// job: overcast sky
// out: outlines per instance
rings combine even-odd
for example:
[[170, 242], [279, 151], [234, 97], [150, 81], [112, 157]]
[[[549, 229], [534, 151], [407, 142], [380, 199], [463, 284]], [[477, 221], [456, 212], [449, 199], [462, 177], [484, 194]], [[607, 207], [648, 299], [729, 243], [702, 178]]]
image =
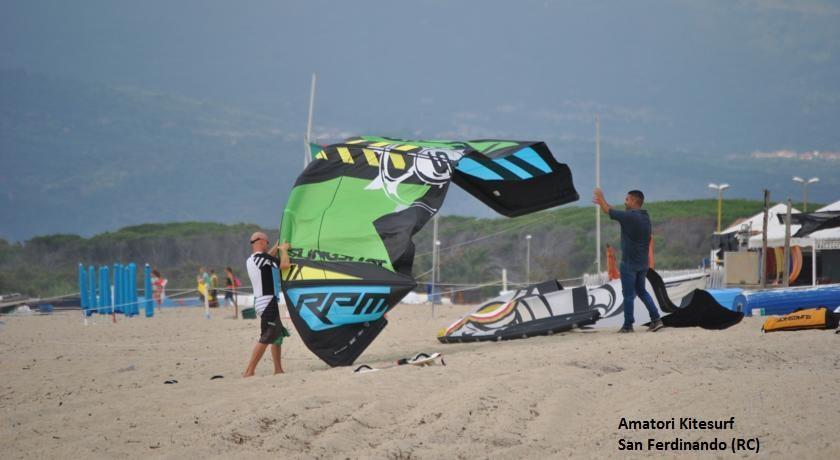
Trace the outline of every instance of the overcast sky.
[[[605, 148], [725, 158], [788, 151], [796, 154], [840, 151], [840, 6], [837, 2], [768, 0], [672, 1], [343, 1], [90, 1], [77, 2], [24, 0], [0, 2], [0, 66], [117, 85], [127, 85], [217, 102], [276, 117], [282, 128], [303, 134], [311, 73], [319, 74], [315, 130], [322, 143], [361, 133], [422, 137], [547, 139], [592, 142], [594, 114], [601, 114]], [[840, 174], [840, 161], [826, 162], [827, 174]]]

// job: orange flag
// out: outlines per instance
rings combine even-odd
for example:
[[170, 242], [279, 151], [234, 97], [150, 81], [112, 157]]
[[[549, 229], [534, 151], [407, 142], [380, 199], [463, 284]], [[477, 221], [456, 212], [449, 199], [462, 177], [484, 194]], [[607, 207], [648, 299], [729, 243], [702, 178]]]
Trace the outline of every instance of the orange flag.
[[650, 268], [654, 268], [654, 241], [653, 236], [651, 236], [650, 240], [649, 251], [649, 255], [648, 253], [649, 259], [649, 266]]
[[615, 252], [613, 248], [608, 244], [606, 248], [607, 256], [607, 262], [608, 274], [609, 280], [615, 280], [620, 278], [620, 274], [617, 265], [616, 261]]

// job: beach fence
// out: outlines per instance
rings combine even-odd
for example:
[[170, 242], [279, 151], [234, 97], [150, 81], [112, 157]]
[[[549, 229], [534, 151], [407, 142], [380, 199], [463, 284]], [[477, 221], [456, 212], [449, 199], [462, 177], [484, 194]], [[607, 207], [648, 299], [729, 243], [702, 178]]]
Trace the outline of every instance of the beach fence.
[[135, 263], [124, 264], [115, 263], [112, 267], [106, 266], [98, 266], [98, 277], [96, 268], [92, 265], [86, 267], [80, 263], [78, 267], [78, 280], [80, 292], [80, 305], [86, 317], [94, 313], [105, 314], [112, 314], [121, 313], [128, 317], [140, 315], [140, 307], [142, 306], [146, 317], [152, 317], [154, 313], [154, 303], [152, 299], [151, 268], [149, 264], [144, 265], [144, 284], [145, 296], [138, 299], [137, 288], [137, 267]]
[[[137, 267], [136, 263], [106, 265], [95, 267], [91, 265], [87, 267], [80, 263], [78, 267], [78, 279], [80, 306], [86, 318], [96, 313], [112, 315], [115, 321], [115, 314], [123, 314], [128, 317], [139, 316], [142, 311], [146, 317], [153, 317], [158, 300], [154, 299], [150, 263], [143, 266], [143, 295], [139, 296]], [[161, 295], [159, 307], [204, 306], [206, 315], [209, 319], [208, 297], [204, 296], [203, 303], [186, 299], [200, 292], [196, 289], [167, 289], [165, 295]], [[232, 290], [234, 301], [242, 307], [254, 307], [254, 299], [247, 288], [236, 288]], [[279, 293], [280, 278], [278, 270], [273, 269], [275, 292]], [[283, 297], [279, 295], [279, 305], [285, 305]], [[216, 291], [221, 293], [229, 291], [218, 287]]]
[[[664, 278], [692, 275], [699, 273], [706, 273], [706, 289], [716, 289], [722, 287], [723, 274], [723, 270], [712, 270], [700, 268], [690, 268], [688, 269], [656, 270], [659, 275]], [[599, 286], [610, 282], [608, 272], [592, 273], [584, 273], [580, 279], [582, 285], [589, 286]], [[571, 281], [578, 280], [578, 278], [568, 280]]]

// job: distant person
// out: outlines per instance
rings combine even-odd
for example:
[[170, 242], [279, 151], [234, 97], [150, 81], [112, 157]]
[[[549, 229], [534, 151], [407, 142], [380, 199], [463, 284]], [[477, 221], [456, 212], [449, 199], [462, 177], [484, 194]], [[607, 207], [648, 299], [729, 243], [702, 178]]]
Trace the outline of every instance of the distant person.
[[199, 295], [199, 300], [201, 304], [205, 304], [205, 297], [207, 294], [207, 289], [209, 277], [206, 272], [206, 270], [203, 266], [199, 268], [197, 276], [196, 275], [197, 288]]
[[654, 242], [653, 235], [651, 235], [649, 249], [648, 257], [649, 261], [649, 268], [653, 269], [655, 268], [654, 251]]
[[157, 269], [152, 270], [152, 276], [151, 281], [153, 289], [153, 298], [157, 305], [159, 311], [160, 311], [165, 288], [167, 281], [161, 274]]
[[620, 274], [618, 269], [615, 252], [614, 248], [609, 244], [606, 245], [608, 276], [608, 280], [612, 281], [620, 278]]
[[[284, 337], [288, 337], [289, 333], [282, 324], [280, 320], [279, 308], [275, 291], [272, 267], [287, 270], [291, 265], [288, 253], [289, 243], [276, 244], [267, 252], [269, 244], [267, 236], [261, 232], [255, 232], [251, 237], [252, 255], [247, 258], [246, 265], [248, 274], [252, 284], [256, 313], [260, 316], [261, 328], [261, 334], [252, 352], [252, 356], [242, 377], [253, 377], [257, 365], [267, 349], [270, 345], [275, 374], [283, 373], [281, 358], [281, 347]], [[279, 253], [280, 258], [275, 256]]]
[[651, 320], [648, 331], [657, 331], [663, 327], [657, 308], [645, 287], [646, 274], [649, 268], [648, 255], [652, 229], [650, 218], [646, 210], [641, 209], [644, 201], [644, 194], [638, 190], [631, 190], [625, 198], [625, 211], [614, 209], [607, 203], [600, 188], [595, 188], [592, 202], [596, 204], [613, 220], [618, 221], [621, 227], [621, 240], [622, 260], [620, 266], [620, 277], [622, 286], [624, 317], [624, 324], [618, 332], [625, 333], [633, 332], [634, 317], [633, 313], [635, 297], [638, 295], [648, 310]]
[[238, 318], [238, 303], [236, 293], [236, 289], [241, 286], [241, 282], [234, 274], [232, 268], [229, 266], [225, 268], [226, 278], [225, 305], [226, 307], [231, 304], [235, 307], [234, 319]]
[[204, 290], [204, 294], [206, 298], [206, 301], [209, 305], [210, 297], [210, 276], [206, 268], [202, 266], [201, 271], [201, 276], [203, 284]]
[[215, 308], [219, 306], [218, 299], [218, 277], [215, 272], [215, 270], [211, 269], [209, 279], [209, 307]]

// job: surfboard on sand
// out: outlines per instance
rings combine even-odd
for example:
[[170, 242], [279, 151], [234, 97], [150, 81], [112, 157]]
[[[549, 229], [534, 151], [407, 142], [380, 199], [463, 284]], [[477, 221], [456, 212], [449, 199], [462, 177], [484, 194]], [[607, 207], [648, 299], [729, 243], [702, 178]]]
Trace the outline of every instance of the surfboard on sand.
[[436, 352], [430, 354], [421, 352], [414, 355], [412, 357], [399, 359], [396, 363], [385, 367], [374, 367], [367, 364], [362, 364], [354, 369], [354, 373], [368, 373], [404, 365], [410, 365], [420, 367], [425, 367], [433, 365], [439, 361], [441, 365], [445, 366], [446, 364], [443, 358], [443, 354]]

